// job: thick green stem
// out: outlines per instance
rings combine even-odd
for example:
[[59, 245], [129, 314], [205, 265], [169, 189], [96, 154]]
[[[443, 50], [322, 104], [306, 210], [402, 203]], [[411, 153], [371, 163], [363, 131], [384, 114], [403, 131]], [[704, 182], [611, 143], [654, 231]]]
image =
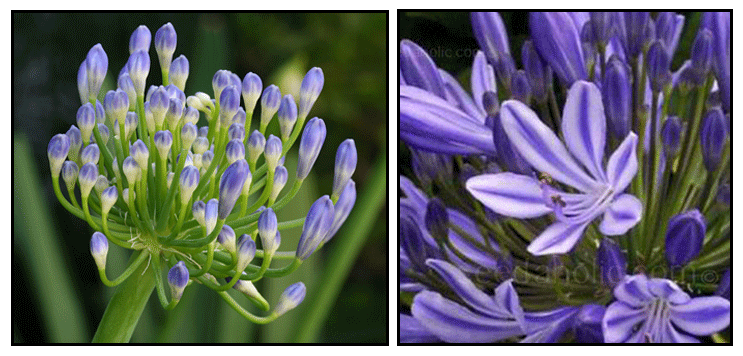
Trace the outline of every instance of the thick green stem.
[[[117, 290], [114, 296], [109, 303], [103, 316], [92, 342], [97, 343], [124, 343], [129, 341], [140, 317], [155, 286], [155, 277], [148, 263], [145, 263], [136, 270]], [[136, 258], [139, 254], [136, 254], [131, 257]]]

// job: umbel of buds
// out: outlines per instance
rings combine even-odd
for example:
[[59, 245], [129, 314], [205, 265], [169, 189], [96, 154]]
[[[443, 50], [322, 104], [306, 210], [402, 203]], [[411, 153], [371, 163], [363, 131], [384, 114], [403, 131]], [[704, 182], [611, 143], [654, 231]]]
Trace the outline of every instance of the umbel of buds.
[[[251, 71], [242, 77], [227, 70], [218, 70], [212, 81], [213, 96], [201, 91], [189, 96], [184, 91], [191, 64], [184, 55], [177, 56], [177, 35], [173, 25], [167, 22], [153, 34], [146, 26], [139, 26], [130, 36], [128, 60], [115, 79], [116, 89], [101, 93], [102, 82], [109, 73], [108, 57], [100, 43], [92, 47], [80, 67], [77, 78], [81, 104], [76, 113], [76, 123], [65, 133], [56, 135], [50, 140], [47, 151], [55, 194], [63, 206], [72, 214], [86, 221], [95, 232], [90, 240], [90, 250], [104, 284], [114, 286], [143, 274], [133, 272], [139, 268], [153, 268], [158, 298], [165, 309], [174, 308], [192, 281], [217, 291], [240, 315], [255, 323], [268, 323], [301, 303], [307, 291], [301, 282], [289, 287], [268, 316], [258, 317], [245, 310], [224, 291], [234, 287], [263, 310], [270, 311], [270, 305], [252, 283], [266, 277], [277, 278], [291, 274], [316, 250], [329, 241], [348, 216], [356, 199], [355, 185], [351, 177], [356, 169], [357, 154], [353, 139], [345, 140], [337, 150], [333, 189], [311, 206], [306, 218], [279, 223], [276, 214], [295, 197], [319, 156], [326, 136], [325, 122], [318, 117], [306, 120], [323, 87], [324, 75], [319, 67], [308, 71], [297, 93], [282, 93], [278, 86], [271, 84], [265, 87], [260, 77]], [[106, 275], [106, 258], [110, 243], [123, 248], [135, 250], [136, 256], [120, 277], [109, 281]], [[281, 230], [303, 227], [302, 239], [296, 249], [281, 250]], [[150, 53], [153, 43], [162, 76], [161, 84], [147, 87], [151, 66]], [[284, 166], [286, 156], [300, 137], [297, 167]], [[274, 115], [278, 117], [279, 129], [275, 132], [267, 132]], [[60, 175], [65, 183], [67, 196], [60, 191]], [[285, 191], [292, 169], [293, 185]], [[253, 117], [260, 99], [259, 119]]]

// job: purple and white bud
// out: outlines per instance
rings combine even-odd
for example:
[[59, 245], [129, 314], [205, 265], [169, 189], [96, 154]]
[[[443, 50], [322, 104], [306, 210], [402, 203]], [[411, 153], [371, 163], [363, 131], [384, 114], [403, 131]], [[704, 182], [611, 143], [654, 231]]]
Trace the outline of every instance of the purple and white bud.
[[244, 159], [240, 159], [229, 165], [221, 177], [219, 191], [219, 219], [225, 219], [228, 217], [241, 193], [246, 179], [249, 172], [248, 164]]
[[150, 109], [150, 102], [146, 101], [144, 104], [145, 122], [147, 126], [147, 129], [150, 134], [154, 133], [157, 128], [155, 123], [154, 116], [151, 110]]
[[[129, 188], [125, 188], [122, 192], [122, 196], [125, 203], [125, 204], [129, 205], [130, 203], [130, 190]], [[136, 200], [136, 191], [135, 193], [132, 189], [131, 194], [134, 200], [135, 198]]]
[[234, 86], [230, 86], [223, 89], [219, 98], [220, 108], [219, 116], [221, 124], [226, 127], [230, 124], [232, 119], [236, 114], [238, 110], [240, 103], [240, 94], [239, 89]]
[[298, 112], [297, 116], [302, 119], [306, 118], [320, 94], [324, 85], [324, 75], [322, 70], [318, 67], [314, 67], [308, 71], [303, 80], [300, 88], [300, 92]]
[[[228, 138], [231, 140], [237, 140], [241, 142], [241, 143], [244, 142], [246, 131], [245, 133], [245, 128], [244, 124], [236, 123], [232, 123], [228, 129]], [[244, 155], [244, 151], [243, 149], [243, 153]]]
[[82, 139], [85, 144], [87, 144], [96, 124], [95, 109], [93, 105], [89, 103], [86, 103], [79, 108], [76, 116], [77, 120], [77, 124], [80, 130], [80, 134]]
[[221, 94], [223, 90], [229, 86], [233, 85], [232, 77], [232, 73], [227, 70], [218, 70], [215, 74], [212, 80], [213, 91], [215, 100], [221, 104]]
[[235, 269], [240, 271], [244, 270], [247, 266], [253, 259], [256, 253], [256, 244], [249, 235], [243, 233], [237, 243], [236, 250], [237, 260]]
[[275, 201], [279, 194], [286, 184], [288, 179], [288, 173], [287, 169], [283, 166], [277, 166], [275, 170], [273, 183], [269, 198], [269, 202], [275, 202]]
[[627, 263], [623, 253], [617, 244], [613, 240], [604, 237], [601, 242], [598, 249], [596, 262], [600, 271], [601, 282], [607, 287], [612, 288], [623, 279], [627, 271]]
[[649, 12], [624, 12], [627, 35], [626, 41], [627, 43], [628, 55], [635, 58], [641, 54], [644, 48], [654, 36], [654, 25]]
[[648, 50], [647, 59], [647, 72], [650, 80], [651, 88], [654, 92], [661, 92], [665, 86], [671, 83], [670, 62], [670, 58], [666, 48], [662, 41], [654, 41]]
[[101, 210], [102, 214], [107, 214], [116, 202], [118, 198], [118, 191], [116, 186], [111, 186], [103, 190], [101, 194]]
[[327, 133], [325, 124], [323, 120], [318, 118], [312, 118], [305, 126], [300, 143], [298, 155], [297, 178], [301, 180], [305, 179], [309, 174], [318, 156], [324, 142]]
[[500, 16], [497, 12], [472, 12], [470, 17], [475, 37], [480, 47], [495, 70], [498, 78], [503, 85], [508, 87], [516, 70], [514, 61], [510, 53], [510, 49], [507, 34], [502, 20]]
[[260, 125], [261, 131], [269, 124], [273, 117], [277, 112], [279, 108], [282, 97], [279, 88], [275, 85], [272, 84], [265, 89], [261, 97], [261, 105], [262, 107], [261, 112]]
[[90, 243], [90, 251], [92, 255], [99, 270], [105, 270], [107, 257], [108, 247], [108, 241], [106, 237], [103, 233], [97, 231], [93, 233]]
[[335, 170], [332, 195], [335, 200], [343, 190], [345, 186], [355, 171], [357, 163], [357, 153], [354, 140], [352, 139], [348, 139], [342, 142], [337, 151], [335, 163]]
[[163, 87], [159, 87], [153, 91], [148, 101], [150, 107], [150, 111], [152, 112], [154, 121], [157, 129], [161, 129], [165, 120], [165, 116], [168, 110], [170, 103], [170, 99], [167, 92]]
[[588, 76], [584, 60], [583, 50], [579, 35], [579, 31], [569, 15], [565, 12], [530, 12], [529, 23], [531, 36], [535, 49], [550, 66], [563, 84], [569, 87], [577, 80], [586, 80]]
[[126, 65], [128, 68], [128, 73], [134, 87], [137, 96], [144, 96], [145, 92], [146, 80], [150, 70], [150, 60], [149, 53], [143, 50], [139, 50], [131, 54]]
[[155, 47], [159, 60], [163, 72], [167, 71], [170, 67], [173, 55], [175, 51], [177, 42], [177, 34], [172, 24], [169, 22], [157, 30], [155, 37]]
[[697, 257], [700, 253], [706, 232], [706, 222], [704, 216], [696, 209], [673, 216], [669, 221], [666, 236], [666, 258], [671, 268], [682, 267]]
[[334, 206], [334, 215], [333, 222], [330, 229], [323, 240], [323, 244], [328, 242], [337, 232], [346, 220], [354, 206], [356, 198], [356, 193], [355, 182], [350, 179]]
[[225, 153], [228, 163], [231, 164], [238, 160], [245, 160], [245, 150], [244, 145], [242, 141], [235, 139], [231, 139], [227, 144], [225, 148]]
[[192, 107], [187, 107], [184, 112], [184, 114], [183, 119], [185, 123], [189, 123], [195, 125], [198, 123], [199, 119], [199, 111], [196, 109]]
[[220, 203], [217, 199], [210, 199], [206, 204], [204, 210], [204, 219], [206, 230], [207, 235], [211, 234], [216, 226], [218, 214]]
[[[214, 155], [213, 150], [206, 150], [202, 155], [202, 164], [204, 169], [207, 169], [211, 164], [214, 157]], [[216, 173], [217, 172], [213, 173], [216, 174]]]
[[192, 145], [196, 139], [198, 134], [197, 130], [198, 130], [196, 126], [192, 123], [186, 122], [183, 126], [181, 130], [181, 144], [183, 149], [190, 150]]
[[79, 171], [78, 165], [72, 161], [64, 161], [61, 170], [61, 175], [68, 189], [73, 190], [77, 182]]
[[205, 226], [205, 208], [206, 204], [202, 201], [197, 201], [193, 204], [192, 209], [192, 214], [194, 218], [201, 226]]
[[101, 196], [103, 191], [107, 188], [109, 187], [109, 181], [107, 177], [103, 175], [99, 175], [94, 186], [94, 188], [98, 194], [100, 196]]
[[297, 107], [295, 102], [291, 94], [286, 94], [282, 100], [278, 112], [278, 119], [280, 127], [281, 136], [282, 140], [287, 140], [290, 136], [293, 128], [297, 120]]
[[168, 282], [173, 300], [178, 301], [180, 300], [183, 294], [184, 290], [188, 284], [190, 276], [188, 270], [183, 261], [178, 261], [169, 271], [167, 276]]
[[109, 91], [106, 95], [104, 99], [104, 106], [106, 115], [112, 122], [117, 120], [123, 123], [126, 116], [130, 106], [128, 94], [124, 91], [120, 89], [115, 90], [117, 91]]
[[198, 137], [200, 137], [207, 138], [208, 136], [209, 131], [209, 127], [207, 126], [203, 126], [198, 129]]
[[257, 225], [263, 248], [265, 253], [271, 255], [279, 248], [280, 239], [277, 241], [278, 227], [278, 223], [276, 215], [272, 208], [265, 208], [259, 217]]
[[100, 150], [97, 144], [90, 144], [82, 150], [80, 158], [83, 165], [90, 162], [97, 164], [100, 157]]
[[266, 144], [266, 140], [264, 135], [257, 130], [256, 130], [251, 133], [248, 139], [247, 152], [248, 150], [248, 159], [251, 165], [254, 166], [260, 156], [264, 152]]
[[57, 178], [59, 177], [63, 165], [70, 151], [71, 141], [68, 135], [62, 134], [57, 134], [50, 140], [47, 151], [52, 177]]
[[519, 70], [514, 72], [513, 76], [511, 78], [511, 82], [510, 87], [513, 98], [522, 102], [528, 105], [531, 101], [532, 89], [526, 74], [524, 70]]
[[203, 154], [208, 149], [210, 145], [208, 140], [207, 138], [203, 136], [198, 136], [194, 141], [192, 145], [193, 152], [196, 154]]
[[154, 143], [159, 153], [159, 155], [162, 160], [166, 160], [171, 147], [173, 142], [173, 138], [171, 132], [167, 130], [163, 131], [159, 131], [155, 133], [154, 138]]
[[132, 34], [130, 38], [129, 47], [130, 54], [140, 50], [149, 51], [151, 43], [152, 36], [150, 30], [144, 25], [140, 25]]
[[549, 90], [551, 90], [552, 82], [552, 70], [541, 58], [537, 53], [532, 42], [530, 41], [525, 41], [522, 47], [522, 62], [534, 97], [538, 102], [543, 103], [547, 100]]
[[90, 97], [88, 88], [87, 75], [86, 63], [87, 62], [83, 61], [80, 66], [78, 71], [77, 80], [78, 91], [80, 96], [81, 104], [84, 104], [88, 102]]
[[606, 65], [606, 72], [603, 77], [603, 83], [602, 92], [605, 111], [608, 122], [609, 129], [616, 139], [622, 140], [629, 134], [633, 112], [633, 108], [632, 74], [630, 68], [616, 56], [612, 56]]
[[143, 141], [138, 139], [135, 143], [130, 146], [130, 155], [137, 163], [141, 169], [146, 170], [148, 166], [149, 152], [147, 145]]
[[301, 281], [291, 285], [283, 292], [278, 301], [273, 313], [278, 315], [282, 315], [292, 309], [296, 308], [303, 300], [306, 294], [306, 289], [305, 285]]
[[675, 53], [681, 34], [685, 20], [684, 16], [677, 14], [674, 12], [659, 12], [655, 21], [655, 30], [656, 38], [662, 40], [670, 58], [672, 58]]
[[269, 170], [274, 171], [279, 162], [279, 160], [282, 156], [282, 141], [277, 137], [273, 135], [270, 135], [266, 142], [264, 153], [265, 160]]
[[695, 84], [700, 85], [703, 83], [712, 66], [713, 54], [713, 36], [711, 30], [702, 27], [697, 34], [697, 35], [691, 49], [691, 62], [694, 72], [696, 81]]
[[130, 156], [124, 159], [122, 168], [123, 172], [126, 177], [130, 187], [141, 179], [142, 173], [141, 169], [133, 157]]
[[138, 125], [139, 120], [137, 114], [134, 112], [128, 112], [126, 115], [124, 123], [125, 134], [124, 137], [127, 142], [131, 136], [135, 131]]
[[[260, 303], [264, 305], [268, 305], [268, 303], [262, 295], [260, 294], [251, 281], [242, 280], [238, 280], [233, 287], [234, 289], [239, 291], [249, 297], [256, 300]], [[230, 277], [226, 277], [226, 281], [229, 283], [232, 279]]]
[[87, 84], [88, 84], [88, 90], [89, 98], [93, 98], [97, 97], [105, 78], [108, 66], [108, 58], [100, 43], [92, 47], [89, 51], [85, 60]]
[[222, 229], [218, 235], [217, 239], [224, 249], [232, 254], [236, 254], [236, 235], [233, 229], [228, 225], [223, 225]]
[[97, 143], [105, 146], [107, 143], [110, 137], [110, 132], [108, 128], [105, 124], [98, 124], [98, 128], [102, 143], [101, 141], [100, 143], [96, 142]]
[[78, 179], [80, 187], [81, 195], [83, 199], [87, 199], [98, 178], [98, 168], [96, 164], [92, 163], [86, 163], [81, 167], [78, 175]]
[[188, 204], [194, 192], [198, 185], [200, 178], [199, 169], [191, 165], [192, 166], [186, 166], [182, 171], [179, 178], [180, 196], [182, 205]]
[[[128, 70], [119, 76], [117, 81], [118, 89], [122, 90], [127, 94], [129, 106], [127, 111], [133, 111], [136, 109], [137, 97], [136, 90], [132, 81], [129, 75]], [[105, 104], [105, 98], [104, 101]]]
[[168, 109], [166, 113], [165, 118], [168, 124], [168, 128], [175, 131], [178, 127], [183, 114], [184, 107], [183, 103], [180, 99], [176, 98], [170, 98], [169, 100]]
[[177, 87], [181, 90], [185, 90], [185, 85], [189, 75], [189, 63], [187, 59], [184, 55], [181, 55], [171, 62], [169, 73], [168, 74], [169, 78], [169, 82]]
[[714, 172], [717, 168], [720, 162], [728, 137], [728, 121], [720, 108], [716, 108], [709, 111], [703, 119], [700, 132], [700, 142], [702, 151], [703, 161], [706, 169], [710, 172]]
[[233, 116], [230, 124], [239, 123], [237, 124], [245, 125], [247, 119], [247, 115], [242, 107], [238, 107], [237, 113]]
[[682, 124], [680, 119], [676, 116], [669, 116], [664, 123], [661, 129], [661, 138], [663, 145], [663, 147], [666, 157], [672, 159], [678, 154], [681, 142], [680, 143], [682, 128]]
[[332, 202], [329, 197], [326, 195], [314, 202], [309, 211], [304, 223], [298, 246], [295, 256], [301, 260], [307, 259], [319, 246], [324, 240], [332, 225], [334, 218], [334, 207]]
[[259, 76], [254, 73], [248, 72], [242, 82], [242, 96], [244, 101], [245, 109], [246, 113], [252, 114], [255, 108], [257, 102], [263, 90], [263, 85], [261, 80]]
[[81, 132], [75, 125], [71, 125], [70, 129], [65, 134], [68, 138], [67, 145], [64, 151], [66, 155], [68, 155], [70, 160], [77, 161], [79, 160], [79, 156], [80, 150], [82, 146], [82, 136]]

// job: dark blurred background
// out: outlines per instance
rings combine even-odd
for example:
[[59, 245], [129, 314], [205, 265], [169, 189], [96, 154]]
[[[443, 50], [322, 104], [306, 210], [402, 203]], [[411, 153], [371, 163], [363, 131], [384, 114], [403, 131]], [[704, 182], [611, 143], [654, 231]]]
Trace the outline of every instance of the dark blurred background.
[[[48, 142], [55, 133], [65, 133], [76, 120], [75, 115], [80, 103], [76, 83], [77, 70], [91, 47], [100, 42], [109, 58], [108, 76], [100, 97], [115, 86], [115, 77], [126, 62], [130, 35], [137, 26], [145, 24], [153, 34], [164, 24], [171, 21], [177, 32], [178, 43], [174, 58], [184, 53], [191, 65], [185, 95], [201, 91], [212, 94], [211, 78], [218, 69], [227, 69], [242, 77], [251, 70], [261, 77], [265, 87], [273, 83], [298, 98], [299, 86], [306, 71], [315, 66], [323, 68], [325, 78], [324, 90], [309, 115], [324, 118], [328, 131], [326, 142], [310, 177], [299, 193], [295, 207], [289, 206], [278, 215], [280, 220], [302, 217], [316, 198], [331, 192], [335, 150], [345, 138], [354, 138], [358, 152], [356, 213], [367, 190], [374, 189], [375, 200], [368, 203], [372, 228], [360, 234], [346, 224], [324, 249], [316, 253], [293, 275], [257, 286], [272, 305], [286, 286], [301, 279], [309, 288], [304, 304], [267, 326], [254, 326], [235, 313], [212, 290], [196, 284], [188, 288], [181, 302], [174, 311], [164, 312], [153, 295], [132, 338], [132, 342], [291, 342], [307, 312], [314, 293], [323, 293], [321, 282], [334, 244], [347, 235], [366, 240], [338, 296], [320, 296], [335, 299], [324, 323], [310, 326], [318, 331], [317, 342], [378, 343], [387, 342], [388, 308], [386, 182], [387, 84], [387, 18], [385, 13], [336, 14], [330, 13], [306, 14], [102, 13], [14, 13], [12, 26], [14, 170], [13, 239], [13, 341], [22, 343], [65, 342], [89, 342], [115, 289], [102, 285], [89, 252], [89, 240], [93, 231], [82, 221], [66, 211], [54, 196], [46, 153]], [[128, 258], [128, 252], [110, 245], [108, 269], [109, 279], [118, 276]], [[160, 83], [160, 70], [153, 44], [150, 51], [152, 64], [147, 86]], [[292, 249], [301, 230], [283, 237], [282, 250]], [[296, 159], [290, 155], [286, 165], [293, 180]], [[268, 132], [278, 132], [275, 119]], [[381, 175], [386, 183], [377, 184]]]

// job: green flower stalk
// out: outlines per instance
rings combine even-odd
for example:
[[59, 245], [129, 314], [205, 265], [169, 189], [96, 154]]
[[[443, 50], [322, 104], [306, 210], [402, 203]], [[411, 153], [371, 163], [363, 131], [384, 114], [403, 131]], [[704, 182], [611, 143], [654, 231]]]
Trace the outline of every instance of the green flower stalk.
[[[252, 283], [265, 278], [279, 278], [294, 272], [314, 250], [329, 240], [348, 215], [355, 199], [355, 186], [350, 177], [356, 166], [356, 152], [351, 139], [339, 148], [338, 157], [345, 157], [337, 168], [333, 202], [325, 195], [310, 210], [310, 220], [324, 215], [327, 227], [319, 230], [304, 218], [280, 223], [275, 215], [297, 194], [315, 161], [325, 139], [325, 123], [314, 117], [303, 131], [303, 125], [325, 82], [321, 69], [314, 68], [308, 72], [301, 86], [298, 106], [292, 95], [282, 95], [278, 87], [270, 84], [264, 91], [261, 78], [250, 72], [242, 79], [228, 70], [218, 70], [213, 79], [214, 98], [202, 92], [187, 97], [183, 91], [189, 70], [189, 61], [182, 55], [173, 60], [177, 38], [175, 30], [169, 22], [155, 33], [154, 45], [162, 72], [162, 85], [145, 88], [150, 69], [151, 32], [144, 26], [138, 27], [131, 36], [129, 59], [119, 75], [116, 89], [105, 94], [102, 104], [97, 98], [108, 69], [108, 58], [100, 43], [90, 50], [78, 73], [81, 106], [77, 113], [77, 125], [51, 139], [48, 152], [55, 194], [64, 207], [95, 230], [89, 246], [102, 280], [107, 286], [120, 286], [108, 307], [93, 342], [127, 342], [153, 289], [164, 309], [173, 309], [194, 282], [215, 291], [242, 316], [254, 323], [268, 323], [297, 306], [304, 299], [305, 287], [301, 282], [291, 286], [272, 307]], [[109, 242], [119, 247], [136, 251], [124, 272], [115, 279], [108, 279], [106, 264]], [[281, 230], [303, 226], [303, 236], [312, 236], [312, 248], [301, 241], [298, 250], [281, 249]], [[291, 167], [284, 167], [284, 158], [301, 134], [297, 179], [289, 191], [283, 191]], [[233, 287], [268, 314], [261, 317], [248, 312], [225, 291]], [[268, 123], [278, 114], [281, 132], [267, 133]], [[334, 218], [334, 205], [341, 191], [342, 213]], [[259, 120], [253, 123], [255, 107], [260, 98], [262, 104]], [[65, 181], [67, 196], [60, 191], [59, 177]], [[202, 116], [207, 126], [196, 126]], [[248, 134], [252, 123], [259, 129]]]

